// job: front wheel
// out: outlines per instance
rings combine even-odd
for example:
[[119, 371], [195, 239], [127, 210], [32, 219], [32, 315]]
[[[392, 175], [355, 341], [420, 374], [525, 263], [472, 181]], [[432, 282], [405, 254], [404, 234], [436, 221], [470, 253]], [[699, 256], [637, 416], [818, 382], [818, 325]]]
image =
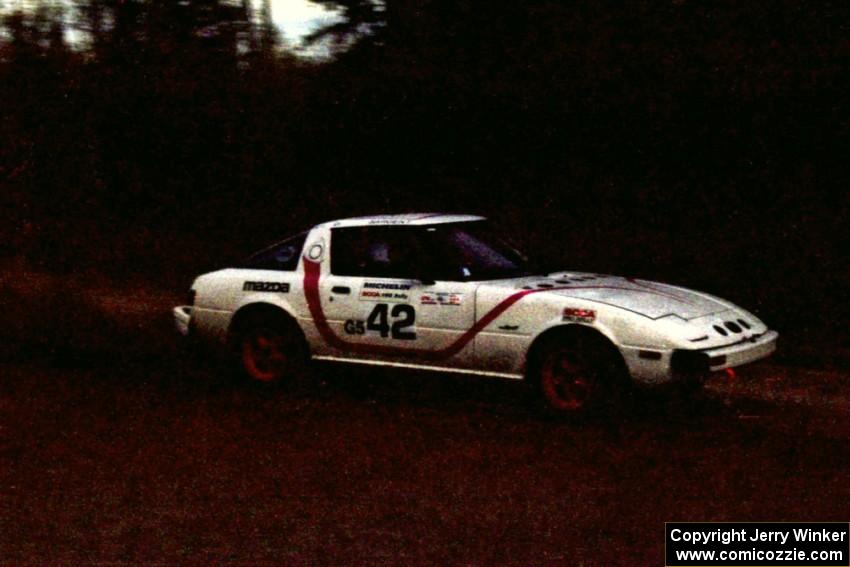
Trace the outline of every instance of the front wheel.
[[628, 382], [623, 363], [615, 347], [606, 343], [605, 338], [576, 333], [554, 336], [541, 345], [534, 358], [531, 370], [544, 408], [550, 413], [567, 416], [582, 416], [619, 407], [621, 396]]

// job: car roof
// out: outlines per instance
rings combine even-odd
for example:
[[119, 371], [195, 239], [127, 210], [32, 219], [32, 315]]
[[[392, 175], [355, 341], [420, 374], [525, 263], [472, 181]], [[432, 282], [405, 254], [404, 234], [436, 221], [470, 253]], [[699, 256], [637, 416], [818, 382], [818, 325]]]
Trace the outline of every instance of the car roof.
[[366, 226], [402, 226], [406, 225], [419, 226], [438, 224], [476, 221], [485, 220], [485, 217], [473, 215], [434, 213], [410, 213], [406, 214], [376, 215], [341, 219], [320, 224], [319, 226], [331, 228]]

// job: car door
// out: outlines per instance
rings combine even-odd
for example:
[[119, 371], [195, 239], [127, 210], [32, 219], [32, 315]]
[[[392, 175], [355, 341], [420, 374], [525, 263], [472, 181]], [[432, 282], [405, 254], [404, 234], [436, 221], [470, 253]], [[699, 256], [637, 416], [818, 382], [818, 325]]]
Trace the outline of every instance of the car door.
[[419, 237], [424, 233], [416, 227], [358, 226], [331, 229], [331, 270], [320, 286], [329, 326], [337, 332], [340, 340], [335, 341], [338, 354], [351, 357], [447, 367], [466, 367], [472, 360], [472, 345], [462, 337], [475, 321], [474, 283], [421, 280], [423, 266], [428, 264]]

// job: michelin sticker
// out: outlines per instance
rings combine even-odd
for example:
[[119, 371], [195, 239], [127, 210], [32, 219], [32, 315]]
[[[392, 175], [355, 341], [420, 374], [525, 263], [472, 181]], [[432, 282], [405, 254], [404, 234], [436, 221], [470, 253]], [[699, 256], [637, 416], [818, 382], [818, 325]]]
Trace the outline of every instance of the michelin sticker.
[[408, 301], [409, 296], [408, 292], [411, 286], [408, 284], [403, 284], [376, 282], [365, 282], [362, 287], [358, 298], [362, 301], [403, 302]]

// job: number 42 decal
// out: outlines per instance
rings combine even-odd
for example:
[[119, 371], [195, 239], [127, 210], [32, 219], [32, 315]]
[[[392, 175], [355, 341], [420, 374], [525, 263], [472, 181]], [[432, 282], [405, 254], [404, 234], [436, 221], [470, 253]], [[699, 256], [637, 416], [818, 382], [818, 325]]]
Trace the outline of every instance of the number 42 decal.
[[[391, 311], [388, 304], [378, 303], [366, 319], [365, 330], [362, 321], [346, 320], [344, 330], [349, 334], [363, 334], [367, 331], [378, 331], [383, 338], [390, 337], [399, 340], [416, 340], [416, 332], [407, 329], [415, 324], [415, 310], [413, 306], [406, 304], [395, 304]], [[391, 324], [389, 318], [393, 319]]]
[[412, 305], [404, 304], [398, 304], [394, 305], [390, 313], [391, 317], [395, 319], [390, 327], [388, 320], [389, 304], [379, 303], [375, 307], [367, 319], [366, 329], [372, 331], [379, 331], [381, 336], [385, 338], [391, 335], [393, 339], [406, 340], [416, 340], [416, 332], [404, 330], [414, 325], [415, 321], [415, 311]]

